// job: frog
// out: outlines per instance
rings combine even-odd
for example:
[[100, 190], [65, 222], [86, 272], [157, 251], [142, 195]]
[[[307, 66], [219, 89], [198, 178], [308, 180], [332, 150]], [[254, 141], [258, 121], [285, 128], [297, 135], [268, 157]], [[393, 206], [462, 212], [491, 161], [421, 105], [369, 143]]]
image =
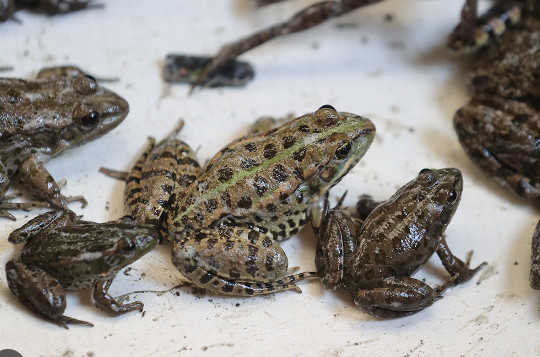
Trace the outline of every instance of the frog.
[[540, 290], [540, 220], [535, 229], [532, 240], [532, 261], [529, 278], [531, 288], [538, 290]]
[[132, 217], [125, 216], [113, 221], [98, 223], [82, 220], [71, 211], [55, 210], [43, 214], [32, 219], [24, 225], [10, 234], [9, 241], [14, 244], [25, 243], [19, 258], [8, 261], [5, 266], [8, 284], [10, 289], [20, 302], [48, 320], [66, 328], [71, 324], [94, 326], [89, 322], [63, 315], [66, 308], [65, 290], [76, 290], [93, 287], [93, 296], [97, 307], [110, 314], [117, 315], [136, 310], [142, 312], [144, 305], [141, 301], [124, 304], [122, 299], [111, 296], [108, 291], [118, 272], [143, 256], [155, 247], [159, 236], [154, 226], [137, 223]]
[[152, 141], [128, 175], [124, 198], [125, 213], [137, 217], [141, 221], [158, 225], [163, 238], [173, 242], [171, 260], [181, 274], [196, 286], [215, 293], [240, 296], [254, 296], [288, 290], [301, 291], [294, 283], [317, 275], [310, 272], [294, 274], [296, 268], [288, 269], [288, 259], [279, 243], [295, 234], [307, 223], [306, 212], [307, 207], [343, 178], [366, 153], [375, 136], [375, 125], [366, 117], [339, 111], [329, 105], [324, 105], [316, 111], [299, 117], [263, 132], [249, 133], [227, 145], [202, 168], [195, 155], [186, 143], [174, 138], [179, 129], [159, 144]]
[[[60, 187], [44, 166], [44, 162], [70, 148], [79, 146], [96, 139], [109, 132], [121, 123], [129, 112], [129, 105], [125, 100], [113, 92], [99, 85], [94, 77], [80, 73], [73, 76], [58, 75], [50, 69], [42, 74], [35, 80], [26, 80], [11, 78], [0, 78], [0, 216], [15, 219], [7, 210], [19, 208], [30, 209], [37, 206], [42, 207], [44, 202], [51, 207], [65, 210], [67, 202], [77, 199], [84, 201], [83, 197], [68, 198], [60, 193]], [[23, 185], [40, 203], [9, 203], [12, 196], [6, 194], [11, 180], [14, 175], [19, 176]]]
[[[524, 199], [537, 202], [540, 198], [540, 113], [538, 105], [540, 98], [540, 92], [537, 79], [540, 75], [540, 32], [539, 7], [522, 7], [520, 21], [508, 28], [500, 38], [497, 46], [486, 46], [473, 57], [474, 66], [466, 81], [471, 95], [470, 101], [456, 112], [453, 119], [454, 127], [461, 145], [467, 154], [487, 175], [492, 177], [500, 184]], [[518, 1], [514, 6], [522, 4]]]
[[[485, 262], [473, 269], [469, 268], [471, 253], [466, 263], [455, 256], [448, 247], [444, 233], [454, 214], [461, 199], [463, 180], [461, 172], [455, 168], [440, 169], [423, 169], [417, 177], [402, 187], [388, 200], [376, 204], [370, 196], [362, 196], [357, 205], [360, 218], [355, 218], [345, 209], [341, 208], [341, 200], [334, 209], [329, 209], [328, 194], [320, 204], [310, 206], [308, 215], [318, 239], [315, 260], [317, 270], [325, 287], [333, 290], [342, 289], [352, 297], [356, 306], [368, 314], [381, 319], [401, 317], [411, 315], [426, 308], [442, 297], [442, 293], [449, 287], [469, 280], [484, 266]], [[436, 252], [451, 277], [441, 285], [433, 288], [422, 281], [412, 277], [430, 258]]]
[[35, 12], [42, 13], [50, 16], [59, 14], [63, 14], [71, 12], [78, 11], [90, 8], [102, 8], [103, 5], [92, 3], [92, 0], [0, 0], [0, 22], [4, 22], [12, 18], [15, 11], [23, 8], [27, 8]]

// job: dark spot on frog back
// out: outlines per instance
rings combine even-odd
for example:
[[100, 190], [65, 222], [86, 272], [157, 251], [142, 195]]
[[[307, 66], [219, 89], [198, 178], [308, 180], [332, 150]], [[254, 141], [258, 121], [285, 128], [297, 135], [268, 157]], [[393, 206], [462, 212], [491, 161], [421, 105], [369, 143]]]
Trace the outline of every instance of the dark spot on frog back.
[[229, 180], [233, 176], [233, 172], [231, 168], [226, 165], [225, 165], [218, 170], [218, 180], [221, 182], [225, 182]]
[[293, 146], [296, 142], [296, 137], [292, 136], [287, 136], [283, 138], [283, 148], [286, 149], [287, 149]]
[[263, 156], [267, 159], [272, 159], [276, 154], [277, 153], [276, 148], [274, 144], [267, 144], [264, 148], [263, 152]]

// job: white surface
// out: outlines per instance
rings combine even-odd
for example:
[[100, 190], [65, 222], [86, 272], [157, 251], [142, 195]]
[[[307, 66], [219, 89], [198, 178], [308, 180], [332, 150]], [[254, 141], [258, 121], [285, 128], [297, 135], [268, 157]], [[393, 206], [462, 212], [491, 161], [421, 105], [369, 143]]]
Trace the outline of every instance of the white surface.
[[[127, 170], [145, 145], [147, 136], [164, 137], [175, 127], [179, 117], [187, 121], [180, 137], [197, 149], [201, 163], [213, 156], [221, 147], [242, 134], [252, 121], [261, 115], [305, 114], [328, 102], [340, 110], [366, 115], [377, 124], [377, 139], [363, 160], [333, 191], [334, 198], [349, 189], [347, 204], [353, 204], [359, 194], [370, 193], [377, 199], [386, 199], [423, 168], [459, 167], [466, 178], [461, 206], [447, 231], [449, 246], [461, 258], [474, 249], [473, 266], [485, 260], [491, 264], [470, 282], [453, 289], [431, 307], [411, 317], [380, 322], [357, 309], [346, 294], [324, 290], [318, 281], [300, 283], [303, 293], [287, 292], [265, 297], [233, 298], [208, 294], [201, 296], [186, 287], [161, 294], [144, 293], [133, 296], [145, 303], [145, 314], [133, 313], [111, 318], [91, 305], [90, 290], [69, 294], [66, 315], [93, 322], [94, 328], [72, 326], [68, 331], [35, 316], [14, 298], [6, 284], [4, 273], [0, 273], [0, 349], [12, 348], [27, 356], [178, 355], [308, 355], [312, 356], [405, 355], [506, 355], [539, 355], [540, 292], [529, 289], [530, 240], [540, 212], [488, 180], [462, 151], [452, 127], [453, 112], [468, 100], [456, 59], [449, 58], [442, 44], [457, 21], [462, 1], [390, 0], [331, 21], [314, 29], [273, 41], [241, 57], [255, 65], [256, 79], [244, 88], [205, 90], [188, 97], [186, 85], [167, 86], [159, 77], [166, 53], [211, 54], [225, 43], [282, 20], [313, 1], [293, 1], [255, 10], [252, 1], [179, 1], [105, 0], [106, 8], [50, 18], [21, 11], [16, 14], [23, 24], [11, 22], [0, 24], [0, 66], [13, 65], [16, 70], [2, 74], [29, 79], [40, 67], [61, 64], [76, 64], [97, 76], [119, 76], [120, 82], [106, 85], [129, 101], [132, 110], [123, 124], [106, 137], [53, 159], [46, 165], [56, 179], [67, 178], [66, 194], [84, 194], [90, 203], [86, 209], [70, 206], [88, 220], [105, 221], [121, 216], [123, 184], [97, 173], [100, 166]], [[165, 243], [133, 265], [129, 275], [120, 274], [111, 289], [115, 296], [137, 290], [169, 290], [182, 280], [169, 260], [170, 245]], [[292, 266], [312, 271], [315, 241], [308, 228], [283, 244]], [[0, 266], [18, 253], [7, 241], [8, 234], [35, 213], [17, 215], [18, 222], [2, 221], [0, 229]], [[435, 256], [420, 274], [434, 286], [448, 276]], [[395, 20], [384, 21], [390, 12]]]

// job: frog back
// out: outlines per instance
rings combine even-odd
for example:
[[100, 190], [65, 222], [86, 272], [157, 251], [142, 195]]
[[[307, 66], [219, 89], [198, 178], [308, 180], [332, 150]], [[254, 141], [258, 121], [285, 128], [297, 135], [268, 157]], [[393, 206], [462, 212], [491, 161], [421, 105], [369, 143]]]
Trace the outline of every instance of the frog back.
[[39, 267], [57, 279], [67, 289], [78, 289], [91, 286], [99, 279], [106, 279], [115, 275], [119, 270], [128, 265], [153, 248], [156, 244], [158, 235], [153, 227], [145, 226], [136, 226], [128, 221], [128, 225], [111, 222], [99, 224], [89, 222], [85, 224], [77, 224], [63, 229], [46, 232], [36, 236], [27, 243], [22, 251], [20, 260], [25, 264]]
[[[238, 139], [225, 147], [206, 165], [201, 174], [179, 198], [175, 207], [171, 210], [172, 224], [177, 230], [206, 228], [214, 226], [226, 218], [259, 226], [284, 224], [291, 216], [301, 216], [305, 218], [305, 208], [320, 191], [319, 176], [335, 154], [337, 144], [333, 137], [345, 120], [341, 120], [339, 115], [332, 107], [332, 115], [328, 115], [326, 108], [313, 113], [305, 115], [272, 130]], [[328, 188], [336, 182], [327, 183]]]

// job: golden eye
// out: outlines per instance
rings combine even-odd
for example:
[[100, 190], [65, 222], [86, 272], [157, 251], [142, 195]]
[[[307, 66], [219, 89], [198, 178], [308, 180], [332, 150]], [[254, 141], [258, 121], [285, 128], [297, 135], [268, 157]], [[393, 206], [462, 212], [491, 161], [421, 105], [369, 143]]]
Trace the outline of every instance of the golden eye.
[[351, 150], [352, 146], [350, 142], [346, 141], [342, 142], [341, 142], [335, 152], [335, 154], [338, 159], [342, 159], [346, 157], [347, 157]]

